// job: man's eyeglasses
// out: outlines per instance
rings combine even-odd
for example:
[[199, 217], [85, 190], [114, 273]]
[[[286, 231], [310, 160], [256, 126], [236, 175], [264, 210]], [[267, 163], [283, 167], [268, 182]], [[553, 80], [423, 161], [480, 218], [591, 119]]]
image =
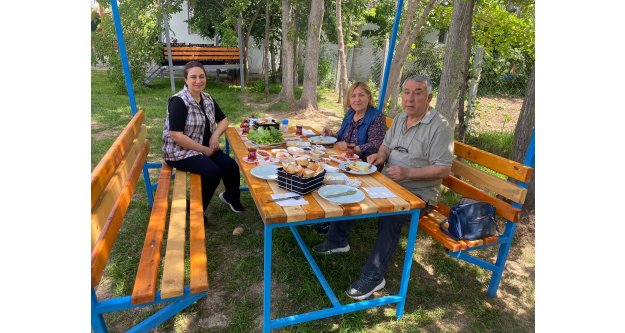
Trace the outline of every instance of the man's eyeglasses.
[[393, 148], [393, 150], [397, 150], [398, 152], [407, 153], [409, 152], [408, 149], [400, 146], [397, 146]]

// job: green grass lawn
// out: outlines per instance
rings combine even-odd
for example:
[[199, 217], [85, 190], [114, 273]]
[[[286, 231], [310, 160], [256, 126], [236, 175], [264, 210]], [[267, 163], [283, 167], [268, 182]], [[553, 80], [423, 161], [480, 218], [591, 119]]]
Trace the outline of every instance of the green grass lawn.
[[[441, 246], [422, 234], [418, 235], [404, 317], [401, 321], [394, 320], [396, 306], [387, 306], [283, 328], [275, 332], [525, 332], [534, 330], [534, 270], [533, 235], [521, 232], [517, 236], [509, 260], [517, 264], [503, 275], [499, 298], [490, 299], [485, 296], [490, 274], [484, 270], [449, 257]], [[158, 332], [259, 332], [262, 326], [263, 225], [249, 193], [243, 192], [242, 200], [247, 209], [244, 214], [234, 214], [215, 197], [209, 206], [210, 222], [206, 228], [210, 294], [158, 328]], [[273, 254], [273, 318], [322, 309], [330, 304], [288, 228], [274, 231]], [[111, 296], [127, 295], [131, 293], [150, 212], [143, 183], [140, 181], [125, 219], [98, 292]], [[127, 94], [115, 92], [103, 72], [94, 71], [92, 75], [92, 118], [91, 165], [93, 169], [131, 117]], [[343, 291], [357, 278], [376, 236], [375, 220], [359, 220], [354, 225], [349, 242], [352, 249], [349, 253], [332, 256], [314, 256], [340, 301], [345, 304], [352, 302]], [[168, 80], [156, 80], [151, 87], [136, 91], [137, 106], [145, 111], [150, 146], [149, 161], [160, 161], [161, 136], [170, 88]], [[218, 101], [231, 123], [237, 123], [248, 114], [259, 111], [241, 102], [241, 87], [210, 81], [206, 90]], [[150, 315], [156, 309], [148, 308], [104, 315], [111, 332], [121, 332]], [[387, 286], [381, 294], [385, 295], [398, 293], [408, 228], [404, 228], [398, 249], [387, 273]], [[307, 227], [298, 227], [305, 242], [311, 246], [324, 239]], [[264, 95], [250, 91], [246, 92], [248, 100], [265, 100]], [[240, 237], [232, 236], [232, 229], [241, 225], [245, 231]], [[492, 249], [480, 255], [485, 258], [496, 256], [496, 250]], [[285, 105], [276, 105], [276, 110], [287, 109]], [[177, 80], [177, 88], [182, 88], [182, 80]], [[320, 103], [334, 104], [321, 99]]]

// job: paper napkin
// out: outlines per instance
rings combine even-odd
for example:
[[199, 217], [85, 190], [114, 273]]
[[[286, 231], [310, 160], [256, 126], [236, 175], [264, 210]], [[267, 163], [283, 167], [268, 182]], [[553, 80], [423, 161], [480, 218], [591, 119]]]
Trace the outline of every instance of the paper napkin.
[[[308, 204], [307, 200], [303, 199], [305, 198], [301, 198], [299, 199], [294, 199], [284, 200], [276, 202], [279, 205], [284, 207], [289, 206], [297, 206], [304, 205]], [[272, 199], [277, 199], [291, 197], [298, 196], [299, 194], [291, 192], [287, 192], [289, 193], [275, 194], [271, 194]]]
[[363, 187], [364, 190], [368, 192], [369, 197], [374, 198], [392, 198], [397, 197], [395, 194], [385, 187]]
[[307, 136], [311, 136], [316, 135], [314, 131], [307, 129], [303, 129], [302, 131], [302, 135]]

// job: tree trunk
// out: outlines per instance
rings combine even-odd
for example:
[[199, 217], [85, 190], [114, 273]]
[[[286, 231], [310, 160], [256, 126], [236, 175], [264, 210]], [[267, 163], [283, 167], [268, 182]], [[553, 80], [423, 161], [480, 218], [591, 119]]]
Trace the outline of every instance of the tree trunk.
[[295, 59], [293, 72], [294, 70], [294, 78], [292, 83], [293, 85], [293, 90], [296, 91], [299, 85], [299, 69], [301, 65], [302, 67], [303, 60], [302, 62], [303, 52], [302, 47], [298, 37], [297, 36], [294, 45]]
[[339, 96], [338, 103], [343, 103], [344, 98], [347, 91], [347, 83], [348, 81], [347, 76], [346, 53], [344, 40], [343, 33], [343, 29], [341, 7], [341, 0], [336, 0], [336, 17], [337, 23], [336, 27], [337, 31], [338, 46], [339, 78]]
[[249, 73], [248, 48], [248, 44], [251, 33], [252, 28], [260, 12], [261, 6], [258, 7], [252, 17], [247, 26], [243, 36], [243, 46], [244, 74], [244, 78], [246, 84], [249, 80]]
[[464, 136], [470, 128], [475, 117], [475, 108], [479, 83], [481, 76], [482, 64], [484, 52], [484, 46], [478, 46], [475, 48], [475, 52], [473, 60], [473, 68], [471, 77], [468, 81], [467, 109], [465, 116], [464, 123], [464, 131], [460, 138], [464, 143]]
[[460, 95], [460, 88], [466, 80], [468, 73], [468, 67], [465, 63], [467, 54], [471, 50], [467, 46], [467, 41], [470, 36], [474, 4], [475, 0], [454, 0], [451, 24], [446, 42], [445, 50], [444, 63], [437, 98], [436, 108], [449, 122], [451, 126], [454, 126], [457, 115], [457, 110], [459, 99], [465, 97]]
[[270, 63], [271, 73], [275, 73], [277, 72], [276, 63], [276, 52], [275, 47], [273, 41], [270, 41], [269, 47], [270, 57]]
[[[394, 52], [390, 73], [389, 74], [388, 83], [398, 82], [401, 78], [401, 74], [404, 64], [411, 49], [412, 44], [416, 38], [427, 18], [437, 0], [430, 0], [423, 10], [417, 22], [413, 24], [419, 5], [419, 0], [410, 0], [406, 12], [405, 10], [406, 15], [402, 21], [403, 28], [400, 34], [400, 37]], [[397, 85], [387, 85], [387, 92], [384, 97], [383, 108], [388, 102], [389, 96], [396, 95], [396, 93], [401, 88]], [[395, 105], [397, 101], [393, 101], [393, 105]]]
[[308, 19], [308, 26], [306, 50], [307, 54], [304, 69], [303, 91], [301, 97], [297, 103], [297, 107], [301, 109], [312, 108], [317, 109], [317, 102], [316, 91], [317, 87], [320, 38], [321, 28], [321, 24], [323, 19], [324, 7], [324, 0], [312, 0], [311, 7], [311, 12]]
[[358, 81], [357, 70], [360, 53], [360, 47], [361, 37], [363, 26], [364, 25], [360, 25], [358, 28], [358, 35], [355, 42], [356, 42], [353, 49], [352, 54], [352, 59], [350, 75], [351, 73], [350, 79], [353, 81]]
[[[522, 106], [516, 126], [514, 136], [514, 145], [513, 160], [523, 163], [532, 134], [534, 128], [535, 110], [535, 68], [533, 68], [532, 72], [527, 84], [524, 102]], [[523, 215], [526, 215], [534, 210], [535, 204], [534, 181], [536, 176], [533, 176], [528, 185], [528, 191], [523, 209]]]
[[265, 3], [266, 6], [265, 11], [265, 26], [264, 51], [263, 55], [264, 55], [263, 61], [264, 79], [264, 94], [267, 95], [269, 94], [269, 73], [270, 69], [269, 62], [269, 34], [270, 28], [269, 30], [270, 24], [270, 0], [266, 0]]
[[458, 114], [459, 127], [458, 128], [458, 135], [460, 139], [464, 142], [464, 137], [466, 129], [465, 112], [465, 96], [467, 95], [468, 85], [468, 80], [469, 66], [471, 54], [472, 36], [472, 30], [470, 26], [468, 30], [463, 34], [465, 38], [464, 46], [466, 51], [464, 61], [462, 67], [465, 71], [459, 93], [458, 108], [457, 110]]
[[292, 13], [293, 9], [290, 0], [282, 0], [282, 46], [281, 50], [282, 54], [281, 64], [282, 74], [281, 90], [276, 100], [276, 102], [284, 101], [292, 104], [295, 102], [293, 86], [293, 64], [294, 60], [293, 49], [293, 41], [289, 36], [289, 32], [293, 27], [293, 20]]

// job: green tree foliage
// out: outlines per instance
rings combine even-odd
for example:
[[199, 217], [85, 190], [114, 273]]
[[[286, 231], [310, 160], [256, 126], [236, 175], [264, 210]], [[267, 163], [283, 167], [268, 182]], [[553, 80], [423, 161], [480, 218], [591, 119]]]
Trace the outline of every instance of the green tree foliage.
[[[181, 0], [170, 1], [167, 6], [159, 6], [157, 2], [149, 0], [120, 1], [119, 9], [124, 38], [134, 89], [141, 85], [150, 64], [161, 62], [163, 47], [159, 41], [159, 37], [162, 31], [162, 20], [164, 11], [170, 12], [180, 11]], [[105, 13], [100, 24], [101, 31], [92, 34], [92, 64], [100, 63], [109, 64], [108, 76], [120, 92], [125, 92], [126, 88], [118, 45], [110, 4], [102, 0], [101, 4], [105, 9]]]
[[[480, 88], [477, 92], [481, 95], [492, 94], [522, 95], [535, 58], [535, 41], [534, 0], [478, 0], [474, 12], [472, 37], [474, 46], [479, 45], [484, 46], [486, 52], [483, 60]], [[452, 8], [452, 1], [442, 2], [433, 12], [429, 20], [431, 28], [447, 31], [450, 24]]]

